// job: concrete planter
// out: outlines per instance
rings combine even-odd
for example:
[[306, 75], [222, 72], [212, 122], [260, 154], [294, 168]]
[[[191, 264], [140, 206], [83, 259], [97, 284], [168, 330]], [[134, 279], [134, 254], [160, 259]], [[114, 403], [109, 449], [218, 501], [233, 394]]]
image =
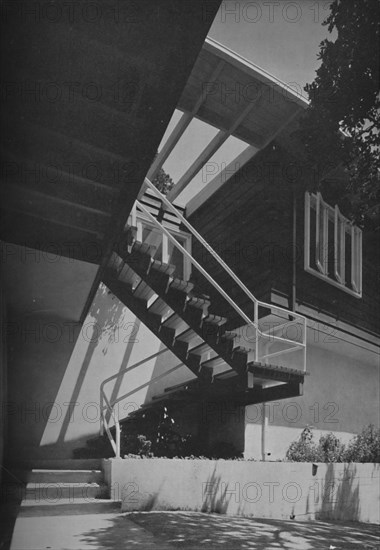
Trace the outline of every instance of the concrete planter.
[[187, 510], [276, 519], [323, 519], [380, 523], [379, 490], [380, 464], [326, 464], [213, 460], [189, 460], [156, 458], [152, 459], [104, 459], [103, 464], [106, 480], [110, 488], [110, 498], [122, 501], [122, 511], [151, 510]]

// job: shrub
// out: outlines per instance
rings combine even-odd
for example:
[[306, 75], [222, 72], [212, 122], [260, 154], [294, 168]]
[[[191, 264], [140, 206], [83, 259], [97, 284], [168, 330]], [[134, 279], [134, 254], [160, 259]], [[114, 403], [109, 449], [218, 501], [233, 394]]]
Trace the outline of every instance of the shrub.
[[124, 455], [146, 457], [152, 457], [151, 448], [152, 444], [151, 441], [147, 440], [146, 436], [140, 434], [138, 435], [131, 434], [124, 437], [122, 444], [122, 454]]
[[324, 462], [345, 462], [345, 446], [333, 433], [329, 433], [320, 437], [318, 447], [318, 453], [319, 461]]
[[346, 450], [344, 460], [347, 462], [359, 462], [366, 463], [364, 462], [380, 463], [380, 429], [377, 429], [371, 424], [364, 428], [361, 433], [354, 437], [350, 442]]
[[313, 433], [311, 427], [306, 427], [302, 432], [298, 440], [291, 443], [286, 454], [286, 459], [290, 461], [299, 462], [361, 462], [380, 463], [380, 429], [376, 429], [372, 424], [363, 429], [361, 433], [355, 436], [349, 443], [347, 447], [343, 444], [335, 434], [329, 433], [320, 437], [318, 444], [313, 441]]
[[313, 441], [313, 435], [312, 428], [308, 427], [305, 427], [300, 436], [298, 440], [291, 443], [288, 450], [287, 449], [286, 458], [287, 460], [297, 462], [311, 462], [320, 461], [320, 458], [318, 454], [318, 449], [316, 445]]

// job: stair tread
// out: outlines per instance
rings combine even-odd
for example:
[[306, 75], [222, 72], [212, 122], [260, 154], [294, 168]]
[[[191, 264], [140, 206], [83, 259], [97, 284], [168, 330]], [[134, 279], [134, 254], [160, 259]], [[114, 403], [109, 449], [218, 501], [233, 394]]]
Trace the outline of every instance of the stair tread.
[[198, 387], [199, 381], [198, 379], [192, 379], [192, 380], [178, 384], [165, 388], [164, 393], [165, 394], [181, 389], [186, 389], [190, 387], [188, 386], [194, 386]]
[[65, 473], [69, 474], [73, 473], [80, 474], [98, 474], [102, 473], [102, 470], [98, 469], [62, 469], [38, 468], [34, 468], [33, 467], [32, 472], [41, 473], [58, 473], [60, 474]]
[[181, 341], [190, 343], [193, 338], [197, 338], [201, 340], [203, 339], [191, 328], [188, 328], [188, 329], [179, 334], [176, 338], [176, 339]]
[[219, 326], [226, 323], [228, 318], [224, 317], [218, 315], [210, 314], [206, 317], [204, 318], [204, 322], [215, 324], [216, 324]]
[[188, 326], [186, 322], [181, 316], [174, 312], [167, 318], [166, 318], [162, 325], [169, 328], [177, 329], [181, 327], [183, 328], [187, 326]]
[[210, 301], [200, 297], [196, 296], [192, 296], [188, 298], [187, 304], [190, 304], [196, 307], [208, 307], [212, 304], [211, 303]]
[[162, 298], [158, 297], [148, 308], [148, 312], [158, 314], [164, 313], [166, 309], [166, 317], [171, 314], [174, 313], [172, 309]]
[[[221, 315], [207, 313], [212, 301], [204, 294], [194, 291], [194, 284], [173, 276], [176, 266], [169, 263], [164, 263], [152, 257], [152, 251], [156, 249], [145, 243], [134, 244], [132, 251], [136, 252], [136, 272], [127, 273], [130, 280], [131, 273], [135, 273], [138, 283], [133, 293], [126, 293], [120, 286], [120, 293], [125, 295], [124, 302], [143, 319], [160, 340], [181, 359], [201, 381], [211, 383], [214, 377], [219, 380], [248, 372], [253, 372], [258, 379], [290, 380], [292, 375], [296, 378], [306, 373], [299, 370], [252, 361], [254, 350], [239, 344], [236, 332], [224, 330], [228, 319]], [[149, 305], [138, 304], [139, 296], [142, 298], [149, 297]], [[139, 258], [139, 253], [144, 254], [144, 257]], [[121, 273], [128, 272], [122, 268]], [[214, 358], [209, 356], [215, 354]]]
[[66, 486], [75, 487], [73, 488], [79, 487], [77, 488], [84, 487], [102, 487], [106, 484], [102, 484], [95, 482], [79, 482], [61, 481], [60, 481], [52, 483], [53, 482], [28, 482], [27, 484], [27, 488], [41, 487], [44, 488], [44, 487], [49, 488], [55, 485]]
[[302, 375], [306, 375], [310, 374], [310, 373], [302, 371], [298, 369], [294, 369], [290, 367], [278, 366], [280, 365], [267, 364], [259, 362], [252, 361], [247, 364], [248, 369], [255, 368], [260, 368], [268, 370], [275, 370], [279, 371], [284, 372], [294, 373]]
[[158, 260], [153, 259], [153, 261], [151, 265], [151, 270], [158, 271], [165, 274], [169, 275], [169, 276], [173, 274], [176, 269], [176, 265], [164, 263]]
[[194, 288], [194, 284], [188, 281], [184, 281], [184, 280], [178, 278], [174, 278], [170, 283], [170, 287], [188, 293]]
[[189, 349], [189, 353], [195, 354], [197, 355], [202, 354], [208, 351], [213, 351], [213, 349], [207, 342], [203, 342]]
[[110, 511], [121, 512], [121, 500], [117, 500], [102, 498], [87, 498], [60, 498], [59, 501], [51, 500], [53, 501], [45, 500], [41, 501], [37, 500], [28, 500], [26, 499], [21, 501], [19, 516], [23, 517], [35, 515], [42, 515], [46, 516], [51, 515], [60, 515], [61, 511], [66, 510], [65, 515], [69, 511], [76, 516], [81, 515], [86, 515], [92, 513], [107, 513]]
[[205, 367], [214, 366], [214, 364], [224, 364], [228, 365], [228, 363], [220, 356], [216, 356], [212, 358], [206, 360], [201, 363], [202, 367]]
[[142, 298], [148, 301], [152, 296], [156, 294], [146, 282], [141, 279], [138, 283], [133, 290], [134, 295], [138, 298]]
[[[61, 471], [73, 470], [76, 471], [83, 469], [89, 470], [90, 469], [101, 469], [101, 459], [97, 458], [83, 458], [77, 459], [73, 458], [65, 459], [54, 458], [46, 459], [31, 459], [27, 460], [13, 461], [12, 465], [12, 469], [41, 469], [46, 470], [55, 469]], [[83, 468], [83, 466], [87, 466], [87, 468]]]
[[233, 369], [232, 368], [224, 372], [216, 374], [214, 377], [215, 380], [230, 378], [239, 378], [239, 374]]

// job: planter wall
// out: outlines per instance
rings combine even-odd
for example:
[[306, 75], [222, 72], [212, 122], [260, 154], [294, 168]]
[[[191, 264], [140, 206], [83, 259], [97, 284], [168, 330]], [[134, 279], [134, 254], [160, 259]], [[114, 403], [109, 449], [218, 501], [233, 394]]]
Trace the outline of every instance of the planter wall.
[[239, 461], [216, 460], [144, 459], [106, 459], [103, 464], [112, 499], [122, 499], [122, 511], [147, 510], [188, 510], [277, 519], [313, 519], [355, 521], [379, 523], [379, 486], [380, 464], [324, 464]]

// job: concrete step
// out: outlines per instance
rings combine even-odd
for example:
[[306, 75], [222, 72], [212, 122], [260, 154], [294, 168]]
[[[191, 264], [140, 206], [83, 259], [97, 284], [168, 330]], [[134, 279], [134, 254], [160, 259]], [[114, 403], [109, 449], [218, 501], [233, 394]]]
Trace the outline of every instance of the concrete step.
[[30, 483], [76, 483], [102, 483], [103, 479], [103, 474], [101, 470], [80, 470], [40, 469], [33, 469], [32, 471], [27, 473], [27, 481]]
[[101, 470], [101, 463], [102, 459], [98, 458], [89, 458], [87, 459], [34, 459], [18, 461], [13, 461], [9, 468], [12, 470], [38, 469], [59, 470]]
[[72, 470], [54, 469], [41, 469], [37, 468], [33, 469], [25, 467], [24, 469], [14, 469], [8, 471], [8, 475], [4, 475], [5, 481], [10, 484], [19, 483], [26, 483], [30, 482], [39, 483], [52, 483], [56, 482], [67, 483], [102, 483], [103, 479], [103, 474], [101, 470], [97, 469], [84, 470], [76, 469]]
[[98, 498], [103, 498], [107, 496], [107, 486], [96, 483], [68, 483], [52, 482], [50, 483], [27, 483], [25, 490], [24, 500], [32, 500], [41, 504], [48, 503], [58, 503], [62, 500], [67, 499], [72, 502], [75, 499], [82, 499], [85, 501], [91, 501]]
[[32, 500], [24, 500], [21, 505], [18, 512], [18, 517], [37, 517], [73, 515], [105, 514], [121, 512], [121, 501], [105, 499], [98, 499], [90, 501], [82, 499], [75, 499], [74, 501], [69, 499], [62, 499], [58, 502], [36, 502]]

